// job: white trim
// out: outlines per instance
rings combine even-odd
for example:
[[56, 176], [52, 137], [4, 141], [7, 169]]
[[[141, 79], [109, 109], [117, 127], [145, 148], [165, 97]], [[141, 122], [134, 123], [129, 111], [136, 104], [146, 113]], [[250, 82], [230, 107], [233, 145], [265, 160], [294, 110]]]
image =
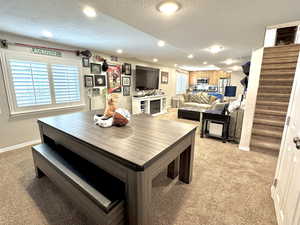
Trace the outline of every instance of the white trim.
[[275, 25], [267, 26], [267, 29], [270, 29], [277, 28], [275, 29], [287, 27], [296, 26], [300, 25], [300, 21], [295, 21], [291, 22], [280, 24]]
[[247, 146], [239, 146], [239, 150], [246, 151], [250, 151], [250, 148]]
[[75, 105], [60, 107], [49, 108], [43, 109], [32, 110], [24, 111], [20, 112], [10, 113], [10, 118], [14, 118], [21, 117], [29, 115], [34, 115], [43, 113], [52, 112], [61, 112], [61, 111], [83, 108], [87, 105], [83, 104], [79, 104], [81, 105]]
[[14, 150], [22, 148], [28, 146], [37, 144], [41, 143], [41, 140], [39, 139], [37, 140], [30, 141], [15, 145], [2, 148], [0, 148], [0, 153], [1, 153]]

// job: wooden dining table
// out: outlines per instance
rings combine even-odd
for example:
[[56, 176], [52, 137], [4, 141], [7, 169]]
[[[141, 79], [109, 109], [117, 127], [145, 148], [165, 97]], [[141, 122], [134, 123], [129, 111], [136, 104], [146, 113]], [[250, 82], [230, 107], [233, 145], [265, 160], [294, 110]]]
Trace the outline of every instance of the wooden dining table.
[[92, 117], [98, 112], [80, 112], [39, 119], [38, 121], [42, 142], [45, 143], [52, 141], [60, 145], [77, 154], [113, 176], [121, 180], [125, 185], [125, 202], [127, 223], [131, 225], [148, 225], [152, 224], [151, 203], [152, 181], [160, 172], [167, 168], [168, 177], [173, 179], [179, 176], [179, 180], [187, 184], [192, 181], [194, 153], [194, 148], [196, 125], [173, 121], [154, 118], [151, 116], [143, 114], [133, 116], [128, 124], [123, 127], [117, 127], [103, 128], [96, 125]]

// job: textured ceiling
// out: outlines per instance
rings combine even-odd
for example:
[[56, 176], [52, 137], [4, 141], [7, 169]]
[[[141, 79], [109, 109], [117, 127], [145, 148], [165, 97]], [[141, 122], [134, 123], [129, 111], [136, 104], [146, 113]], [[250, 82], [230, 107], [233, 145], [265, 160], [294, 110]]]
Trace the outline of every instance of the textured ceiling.
[[[36, 38], [42, 38], [41, 31], [46, 29], [52, 32], [54, 36], [52, 40], [56, 42], [87, 48], [96, 49], [108, 53], [116, 55], [115, 51], [120, 48], [124, 51], [123, 56], [136, 58], [145, 61], [150, 61], [154, 58], [158, 58], [160, 64], [173, 66], [175, 64], [191, 66], [203, 66], [202, 61], [227, 69], [221, 62], [228, 58], [239, 59], [237, 64], [241, 64], [250, 56], [252, 49], [262, 46], [265, 27], [269, 25], [299, 20], [300, 14], [300, 0], [253, 0], [249, 1], [243, 0], [178, 0], [183, 7], [174, 16], [165, 16], [156, 11], [156, 5], [161, 1], [153, 0], [86, 0], [82, 1], [76, 0], [12, 0], [8, 1], [0, 0], [0, 30]], [[219, 54], [213, 55], [203, 49], [215, 44], [222, 44], [226, 49]], [[94, 7], [97, 11], [97, 18], [87, 18], [82, 12], [82, 8], [87, 5]], [[157, 47], [157, 40], [163, 40], [167, 42], [166, 46], [162, 48]], [[195, 59], [187, 59], [187, 54], [195, 54]]]

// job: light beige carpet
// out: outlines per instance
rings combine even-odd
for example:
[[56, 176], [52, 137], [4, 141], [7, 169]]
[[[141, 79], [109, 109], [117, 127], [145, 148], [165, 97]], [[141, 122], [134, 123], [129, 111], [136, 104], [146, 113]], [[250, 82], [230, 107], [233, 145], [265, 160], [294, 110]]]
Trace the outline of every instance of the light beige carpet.
[[[153, 202], [154, 224], [165, 225], [263, 225], [276, 225], [275, 213], [270, 193], [270, 189], [276, 166], [276, 157], [266, 154], [255, 152], [247, 152], [239, 151], [236, 145], [206, 138], [200, 139], [198, 130], [196, 140], [193, 182], [188, 186], [176, 180], [171, 180], [166, 177], [166, 171], [159, 175], [153, 182]], [[87, 220], [57, 188], [45, 177], [41, 179], [36, 179], [34, 174], [32, 158], [30, 147], [0, 154], [0, 225], [40, 225], [44, 224], [55, 225], [88, 225]], [[155, 118], [176, 120], [176, 110], [165, 115]], [[178, 120], [182, 122], [195, 123], [190, 121]]]

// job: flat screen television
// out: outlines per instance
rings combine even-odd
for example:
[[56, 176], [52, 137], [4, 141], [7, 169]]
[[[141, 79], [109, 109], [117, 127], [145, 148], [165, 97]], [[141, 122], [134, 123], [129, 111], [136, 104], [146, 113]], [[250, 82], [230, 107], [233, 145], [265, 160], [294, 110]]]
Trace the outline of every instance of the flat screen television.
[[146, 67], [140, 66], [136, 66], [136, 83], [135, 81], [136, 89], [139, 90], [149, 90], [158, 89], [159, 87], [159, 74], [160, 70], [159, 69]]

